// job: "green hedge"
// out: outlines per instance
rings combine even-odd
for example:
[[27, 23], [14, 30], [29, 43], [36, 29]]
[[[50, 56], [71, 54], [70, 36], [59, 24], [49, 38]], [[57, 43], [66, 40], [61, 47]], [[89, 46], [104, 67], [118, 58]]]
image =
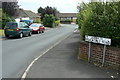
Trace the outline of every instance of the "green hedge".
[[43, 19], [43, 25], [46, 27], [55, 27], [55, 17], [52, 15], [45, 14], [45, 17]]
[[120, 41], [119, 43], [120, 39], [120, 2], [110, 3], [106, 2], [108, 3], [104, 3], [94, 2], [95, 3], [84, 4], [84, 7], [80, 8], [82, 9], [78, 11], [81, 11], [78, 13], [77, 20], [79, 26], [82, 39], [84, 39], [85, 35], [97, 36], [101, 37], [110, 38], [112, 39], [112, 45], [115, 46], [120, 47]]

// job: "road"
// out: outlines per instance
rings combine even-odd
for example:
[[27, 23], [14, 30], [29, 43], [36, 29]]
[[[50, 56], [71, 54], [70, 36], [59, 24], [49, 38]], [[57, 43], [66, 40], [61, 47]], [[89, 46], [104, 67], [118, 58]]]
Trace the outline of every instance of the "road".
[[49, 30], [42, 34], [39, 34], [33, 35], [30, 37], [25, 37], [21, 39], [12, 39], [2, 40], [2, 77], [5, 78], [20, 78], [25, 70], [32, 61], [33, 60], [47, 50], [52, 46], [67, 36], [73, 33], [74, 31], [77, 27], [76, 25], [61, 24], [62, 27], [56, 28]]

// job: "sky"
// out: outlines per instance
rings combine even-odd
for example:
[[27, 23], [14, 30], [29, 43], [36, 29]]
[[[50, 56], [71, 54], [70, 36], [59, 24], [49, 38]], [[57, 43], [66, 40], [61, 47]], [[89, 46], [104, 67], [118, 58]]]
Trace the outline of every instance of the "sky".
[[[82, 0], [18, 0], [18, 6], [19, 4], [21, 9], [22, 8], [26, 10], [30, 10], [37, 13], [37, 11], [40, 6], [44, 8], [44, 7], [49, 6], [57, 8], [57, 10], [58, 10], [62, 13], [76, 13], [77, 11], [77, 6], [79, 2], [80, 4]], [[83, 0], [87, 2], [89, 0]]]

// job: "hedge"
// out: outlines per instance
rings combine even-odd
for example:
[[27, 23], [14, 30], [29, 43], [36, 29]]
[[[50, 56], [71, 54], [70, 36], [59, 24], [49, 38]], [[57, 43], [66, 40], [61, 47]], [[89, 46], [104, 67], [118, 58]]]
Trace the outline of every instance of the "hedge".
[[110, 38], [112, 39], [112, 46], [115, 46], [120, 47], [120, 20], [119, 21], [120, 17], [120, 2], [104, 3], [96, 2], [92, 3], [92, 2], [88, 4], [83, 4], [85, 5], [81, 7], [79, 11], [80, 11], [77, 16], [77, 22], [79, 26], [80, 30], [81, 38], [84, 40], [85, 35], [97, 36], [101, 37]]

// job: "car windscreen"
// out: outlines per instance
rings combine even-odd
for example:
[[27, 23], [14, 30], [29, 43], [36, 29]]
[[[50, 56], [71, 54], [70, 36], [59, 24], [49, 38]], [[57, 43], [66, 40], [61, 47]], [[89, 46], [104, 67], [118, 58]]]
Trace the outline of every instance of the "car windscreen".
[[8, 23], [7, 22], [6, 27], [11, 28], [17, 28], [18, 27], [17, 23]]

